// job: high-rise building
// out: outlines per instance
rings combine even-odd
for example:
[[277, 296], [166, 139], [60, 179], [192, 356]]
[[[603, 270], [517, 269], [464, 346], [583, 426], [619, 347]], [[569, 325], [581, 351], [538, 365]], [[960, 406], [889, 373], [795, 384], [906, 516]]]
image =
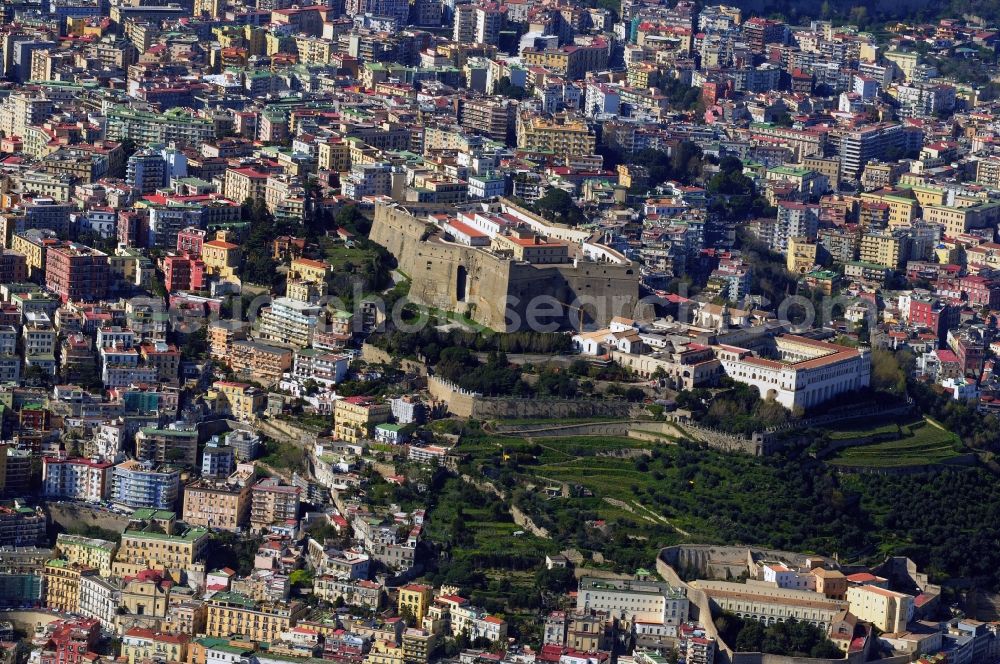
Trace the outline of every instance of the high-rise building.
[[345, 0], [345, 13], [350, 16], [362, 16], [368, 14], [375, 16], [379, 16], [393, 18], [401, 28], [405, 26], [409, 18], [410, 6], [408, 0]]
[[112, 501], [126, 507], [139, 508], [172, 509], [178, 497], [180, 472], [176, 469], [168, 467], [157, 467], [153, 462], [130, 460], [114, 467], [112, 486]]
[[[909, 129], [895, 123], [879, 123], [844, 132], [839, 135], [839, 154], [841, 160], [843, 176], [847, 178], [858, 178], [868, 161], [896, 159], [912, 147], [917, 146], [922, 142], [922, 134], [918, 128]], [[838, 135], [831, 135], [831, 139], [836, 143]]]
[[109, 462], [101, 462], [83, 458], [72, 458], [60, 459], [46, 456], [43, 460], [43, 492], [46, 497], [68, 498], [96, 502], [104, 500], [110, 492], [110, 470], [113, 464]]
[[245, 526], [249, 520], [251, 503], [249, 481], [252, 475], [249, 471], [241, 475], [234, 475], [226, 479], [217, 480], [204, 478], [185, 487], [183, 517], [184, 522], [190, 525], [203, 526], [208, 528], [235, 531]]
[[63, 302], [76, 301], [99, 301], [106, 297], [109, 277], [109, 267], [107, 254], [81, 244], [65, 243], [65, 244], [49, 247], [47, 251], [45, 271], [47, 288], [57, 294]]
[[481, 44], [495, 45], [498, 43], [501, 29], [503, 24], [503, 15], [498, 7], [490, 3], [490, 4], [478, 6], [475, 11], [475, 42]]
[[459, 4], [454, 8], [453, 29], [453, 41], [462, 44], [472, 43], [475, 39], [476, 27], [476, 7], [472, 4]]
[[259, 339], [281, 345], [302, 348], [310, 345], [312, 332], [316, 325], [321, 311], [321, 307], [285, 297], [274, 299], [270, 307], [263, 310], [260, 315]]
[[166, 163], [158, 151], [151, 149], [139, 150], [129, 157], [126, 168], [126, 182], [137, 189], [140, 193], [145, 194], [153, 193], [167, 184]]
[[773, 43], [785, 44], [786, 25], [778, 21], [758, 17], [754, 17], [744, 23], [742, 29], [751, 49], [757, 53], [763, 53], [766, 45]]

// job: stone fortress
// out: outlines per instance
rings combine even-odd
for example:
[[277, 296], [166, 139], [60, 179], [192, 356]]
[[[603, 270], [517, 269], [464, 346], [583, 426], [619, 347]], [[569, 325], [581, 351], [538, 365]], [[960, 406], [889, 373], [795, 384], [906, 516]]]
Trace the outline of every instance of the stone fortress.
[[409, 298], [416, 303], [465, 315], [485, 327], [507, 332], [529, 329], [528, 315], [549, 326], [545, 330], [590, 328], [607, 324], [614, 316], [633, 316], [638, 302], [639, 267], [617, 251], [594, 240], [590, 232], [553, 224], [507, 200], [503, 199], [455, 208], [407, 203], [378, 202], [369, 239], [386, 248], [397, 260], [399, 270], [411, 279]]

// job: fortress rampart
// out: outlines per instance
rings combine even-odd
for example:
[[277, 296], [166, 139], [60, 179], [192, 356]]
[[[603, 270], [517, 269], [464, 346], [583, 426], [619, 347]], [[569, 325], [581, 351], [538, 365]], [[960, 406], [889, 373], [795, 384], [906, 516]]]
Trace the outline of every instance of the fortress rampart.
[[605, 325], [615, 316], [633, 317], [638, 300], [638, 270], [634, 264], [626, 260], [619, 262], [582, 260], [571, 263], [536, 265], [507, 258], [486, 250], [449, 242], [428, 231], [427, 215], [442, 210], [424, 206], [405, 206], [397, 204], [378, 204], [369, 239], [388, 249], [397, 260], [399, 269], [411, 279], [410, 300], [420, 304], [467, 315], [480, 324], [496, 330], [509, 332], [526, 329], [529, 314], [542, 322], [550, 322], [555, 329], [577, 329], [583, 325]]

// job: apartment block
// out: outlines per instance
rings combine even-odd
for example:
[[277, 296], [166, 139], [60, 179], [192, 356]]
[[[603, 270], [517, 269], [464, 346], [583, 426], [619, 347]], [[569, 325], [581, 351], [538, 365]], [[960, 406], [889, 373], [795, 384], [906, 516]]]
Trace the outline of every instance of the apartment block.
[[666, 636], [676, 635], [676, 627], [688, 619], [688, 599], [683, 591], [666, 583], [641, 579], [604, 579], [593, 577], [580, 578], [576, 607], [577, 611], [601, 611], [631, 622], [666, 626]]
[[84, 458], [66, 458], [44, 457], [42, 461], [42, 472], [43, 492], [46, 497], [63, 498], [93, 502], [99, 502], [106, 499], [111, 493], [112, 463], [96, 461]]
[[264, 529], [272, 524], [298, 519], [301, 491], [299, 487], [283, 485], [275, 478], [265, 478], [253, 486], [251, 490], [251, 512], [250, 521], [252, 526], [257, 529]]
[[178, 469], [167, 466], [158, 466], [152, 461], [128, 460], [114, 467], [112, 483], [112, 500], [119, 505], [135, 509], [145, 508], [164, 509], [173, 509], [178, 496], [180, 474]]
[[257, 602], [237, 593], [229, 592], [221, 592], [215, 594], [207, 603], [206, 634], [210, 637], [242, 637], [251, 641], [260, 641], [272, 643], [280, 639], [280, 635], [296, 625], [297, 621], [306, 615], [308, 608], [298, 600], [287, 603], [267, 603]]
[[123, 533], [119, 549], [113, 567], [115, 576], [133, 575], [151, 567], [161, 569], [192, 569], [202, 559], [209, 540], [209, 531], [202, 527], [191, 527], [176, 523], [176, 516], [174, 512], [145, 509], [132, 513], [132, 522]]
[[189, 525], [229, 531], [238, 531], [249, 523], [251, 502], [251, 473], [236, 473], [223, 480], [201, 479], [185, 487], [184, 495], [183, 520]]
[[63, 302], [74, 301], [84, 301], [88, 302], [99, 301], [105, 298], [107, 294], [109, 278], [108, 255], [104, 253], [81, 244], [69, 243], [47, 248], [45, 272], [47, 288], [57, 294]]
[[215, 412], [222, 414], [227, 414], [242, 421], [252, 421], [258, 413], [263, 411], [266, 400], [266, 394], [258, 388], [250, 384], [230, 381], [216, 381], [213, 385], [215, 396]]
[[364, 439], [370, 439], [373, 435], [374, 426], [388, 421], [391, 415], [391, 406], [387, 403], [379, 403], [367, 397], [349, 397], [335, 401], [334, 412], [334, 437], [350, 442], [357, 442]]
[[54, 559], [46, 563], [44, 570], [45, 594], [45, 602], [47, 607], [53, 610], [66, 613], [74, 613], [78, 611], [80, 577], [99, 573], [96, 569], [59, 559]]
[[97, 569], [102, 577], [110, 577], [113, 562], [118, 547], [115, 542], [65, 533], [59, 533], [56, 542], [56, 553], [71, 564], [75, 563], [85, 567]]
[[870, 585], [848, 587], [846, 597], [850, 607], [850, 611], [861, 620], [869, 622], [884, 632], [897, 633], [906, 631], [906, 626], [913, 616], [914, 607], [913, 596]]

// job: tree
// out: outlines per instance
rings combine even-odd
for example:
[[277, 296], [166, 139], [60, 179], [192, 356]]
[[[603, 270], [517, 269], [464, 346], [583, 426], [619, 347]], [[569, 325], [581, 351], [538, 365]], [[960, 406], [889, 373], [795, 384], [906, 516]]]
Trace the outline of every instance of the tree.
[[273, 257], [271, 243], [280, 234], [280, 230], [271, 215], [262, 199], [248, 199], [242, 206], [243, 217], [250, 221], [251, 228], [249, 236], [244, 245], [244, 265], [240, 277], [245, 281], [267, 286], [274, 286], [284, 281], [283, 276], [277, 273], [278, 264]]
[[186, 360], [194, 360], [202, 358], [207, 355], [209, 348], [207, 337], [207, 327], [202, 325], [186, 337], [186, 342], [181, 346], [182, 357]]
[[313, 580], [313, 573], [307, 570], [299, 569], [291, 572], [289, 576], [289, 582], [292, 587], [299, 588], [312, 588]]
[[218, 532], [210, 539], [206, 554], [206, 565], [208, 569], [220, 569], [224, 567], [229, 567], [233, 569], [241, 576], [245, 576], [253, 570], [254, 558], [262, 540], [258, 537], [243, 537], [231, 532]]
[[675, 180], [685, 184], [691, 184], [700, 176], [703, 165], [703, 156], [700, 147], [689, 141], [681, 141], [669, 154], [664, 151], [653, 149], [645, 149], [632, 156], [628, 163], [644, 166], [649, 172], [650, 185], [655, 187], [669, 180]]
[[587, 221], [582, 211], [575, 203], [572, 196], [562, 189], [552, 187], [546, 194], [537, 200], [534, 205], [535, 210], [545, 218], [555, 222], [573, 226], [579, 225]]
[[565, 567], [555, 567], [552, 569], [548, 569], [544, 568], [538, 571], [535, 576], [535, 585], [538, 587], [553, 593], [561, 594], [576, 588], [576, 579], [572, 569]]
[[29, 365], [25, 371], [24, 380], [26, 385], [39, 386], [43, 386], [48, 385], [52, 377], [49, 373], [37, 365]]
[[668, 97], [671, 107], [684, 111], [696, 111], [702, 106], [701, 89], [686, 85], [677, 79], [672, 77], [664, 77], [661, 81], [660, 88], [661, 92]]
[[636, 402], [640, 402], [644, 400], [646, 396], [644, 391], [640, 388], [636, 387], [629, 387], [625, 392], [624, 396], [627, 401], [635, 403]]
[[874, 389], [891, 392], [898, 394], [906, 394], [906, 375], [895, 355], [887, 350], [875, 349], [871, 355], [871, 384]]
[[849, 15], [849, 22], [856, 25], [861, 29], [865, 29], [869, 21], [868, 9], [863, 5], [859, 5], [851, 8]]
[[519, 86], [513, 85], [509, 77], [503, 76], [498, 79], [495, 84], [493, 93], [498, 96], [505, 97], [512, 99], [522, 99], [529, 95], [525, 88]]

